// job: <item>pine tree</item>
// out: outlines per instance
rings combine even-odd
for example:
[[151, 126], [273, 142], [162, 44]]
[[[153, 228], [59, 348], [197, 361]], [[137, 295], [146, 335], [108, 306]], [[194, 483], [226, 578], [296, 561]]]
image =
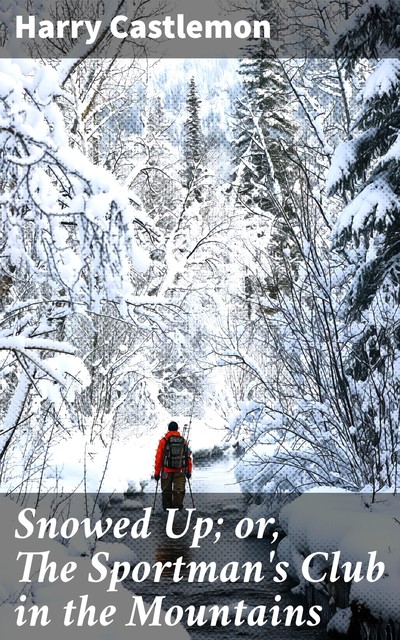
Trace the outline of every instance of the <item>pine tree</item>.
[[[400, 358], [400, 119], [400, 62], [395, 59], [382, 59], [374, 67], [361, 93], [361, 108], [354, 126], [354, 138], [338, 147], [334, 155], [327, 188], [331, 194], [341, 194], [346, 204], [338, 220], [334, 234], [334, 248], [345, 257], [346, 265], [341, 283], [348, 289], [344, 300], [345, 318], [349, 325], [348, 360], [348, 375], [354, 380], [358, 403], [362, 408], [363, 418], [357, 426], [357, 438], [361, 445], [364, 459], [372, 470], [371, 483], [375, 486], [395, 486], [398, 466], [399, 435], [398, 426], [400, 386], [398, 373]], [[340, 40], [337, 48], [338, 54], [346, 59], [348, 71], [353, 71], [358, 56], [373, 58], [378, 57], [378, 46], [399, 48], [399, 33], [390, 26], [399, 23], [400, 15], [398, 4], [389, 0], [380, 6], [370, 3], [352, 18], [352, 27]]]
[[187, 118], [184, 127], [184, 147], [185, 169], [183, 174], [184, 180], [184, 185], [192, 195], [197, 202], [202, 202], [203, 198], [202, 193], [201, 183], [205, 173], [203, 164], [204, 160], [205, 148], [204, 139], [201, 126], [200, 113], [200, 109], [201, 101], [198, 95], [196, 84], [193, 76], [189, 82], [189, 86], [186, 103], [187, 111]]
[[262, 50], [258, 57], [241, 60], [239, 73], [244, 77], [242, 82], [243, 90], [237, 101], [236, 124], [237, 137], [234, 143], [235, 158], [237, 165], [236, 175], [239, 198], [250, 211], [264, 214], [276, 205], [275, 199], [279, 200], [280, 186], [284, 181], [283, 171], [288, 159], [283, 157], [282, 143], [288, 140], [295, 130], [290, 121], [290, 114], [288, 104], [288, 93], [278, 61], [262, 57]]
[[[361, 95], [362, 103], [361, 110], [355, 124], [356, 137], [338, 147], [333, 160], [329, 183], [330, 194], [340, 193], [348, 203], [338, 221], [335, 236], [336, 248], [343, 251], [352, 267], [352, 283], [347, 302], [349, 317], [356, 318], [376, 301], [380, 293], [391, 296], [398, 302], [400, 278], [400, 161], [399, 146], [400, 124], [400, 62], [395, 59], [386, 59], [379, 62], [368, 79]], [[382, 41], [386, 45], [400, 44], [399, 37], [387, 24], [397, 24], [400, 17], [400, 9], [392, 2], [387, 2], [384, 9], [374, 6], [366, 13], [362, 12], [354, 28], [340, 40], [338, 47], [340, 55], [347, 57], [350, 70], [359, 55], [374, 57], [378, 43]]]
[[[257, 241], [264, 247], [268, 243], [271, 260], [271, 275], [263, 285], [253, 282], [252, 291], [266, 287], [268, 294], [275, 296], [277, 288], [285, 285], [288, 276], [281, 267], [283, 252], [294, 246], [294, 234], [293, 213], [290, 200], [287, 196], [293, 185], [293, 165], [290, 160], [291, 150], [295, 128], [291, 120], [291, 108], [288, 88], [280, 61], [267, 57], [267, 53], [261, 47], [251, 59], [242, 59], [239, 72], [242, 76], [242, 94], [237, 98], [236, 115], [236, 128], [237, 136], [233, 144], [235, 157], [236, 169], [233, 178], [233, 186], [236, 191], [238, 200], [245, 209], [248, 227], [255, 230]], [[249, 290], [248, 280], [245, 289]]]

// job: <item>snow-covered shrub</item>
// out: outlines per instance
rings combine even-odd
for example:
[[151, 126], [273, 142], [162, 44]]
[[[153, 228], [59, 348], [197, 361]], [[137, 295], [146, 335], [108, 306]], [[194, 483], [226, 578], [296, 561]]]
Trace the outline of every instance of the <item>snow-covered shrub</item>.
[[[25, 475], [34, 476], [38, 468], [38, 454], [40, 450], [45, 465], [48, 448], [60, 432], [75, 427], [71, 409], [74, 398], [90, 381], [85, 364], [74, 356], [75, 349], [68, 336], [67, 324], [72, 315], [84, 317], [87, 312], [99, 312], [107, 300], [125, 313], [132, 292], [132, 269], [143, 270], [148, 265], [135, 238], [135, 224], [144, 224], [132, 193], [122, 189], [109, 173], [93, 164], [76, 149], [69, 146], [61, 112], [56, 101], [58, 95], [69, 98], [61, 88], [56, 69], [35, 61], [3, 59], [0, 63], [0, 218], [2, 243], [0, 249], [0, 282], [1, 302], [0, 325], [0, 382], [2, 390], [0, 448], [2, 482], [16, 483], [6, 460], [18, 439], [18, 449], [24, 451]], [[40, 471], [36, 478], [40, 485]]]

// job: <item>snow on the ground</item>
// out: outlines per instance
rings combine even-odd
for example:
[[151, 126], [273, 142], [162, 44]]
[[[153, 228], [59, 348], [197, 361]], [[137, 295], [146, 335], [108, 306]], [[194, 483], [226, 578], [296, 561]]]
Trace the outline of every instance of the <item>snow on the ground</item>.
[[[329, 488], [319, 488], [318, 491], [307, 492], [283, 508], [280, 515], [280, 524], [287, 535], [280, 543], [278, 548], [279, 558], [290, 563], [290, 573], [298, 582], [295, 592], [302, 592], [309, 582], [304, 574], [304, 559], [313, 553], [322, 552], [328, 555], [327, 559], [321, 555], [316, 556], [309, 571], [312, 580], [318, 580], [325, 574], [329, 576], [329, 568], [332, 564], [334, 552], [340, 551], [340, 567], [348, 561], [354, 569], [357, 562], [361, 562], [361, 581], [351, 581], [350, 602], [365, 605], [376, 619], [384, 621], [400, 621], [400, 499], [388, 493], [377, 494], [374, 503], [367, 494], [356, 494], [348, 492], [329, 492]], [[368, 563], [375, 564], [375, 560], [384, 564], [384, 570], [381, 577], [375, 581], [379, 567], [367, 577]], [[336, 617], [339, 625], [348, 619], [348, 612], [339, 611]], [[318, 589], [322, 586], [319, 581], [313, 585]]]
[[[88, 443], [85, 435], [81, 433], [72, 434], [66, 441], [62, 441], [51, 450], [51, 467], [47, 474], [46, 488], [52, 491], [53, 478], [57, 477], [57, 488], [65, 492], [78, 491], [98, 492], [115, 493], [132, 492], [155, 489], [155, 484], [151, 479], [154, 472], [155, 455], [158, 443], [168, 430], [167, 422], [148, 433], [145, 428], [138, 430], [139, 435], [132, 434], [119, 441], [115, 440], [109, 450], [99, 439], [93, 444]], [[190, 429], [189, 440], [190, 447], [195, 457], [210, 455], [215, 448], [223, 448], [227, 446], [223, 441], [226, 431], [219, 428], [214, 428], [197, 419], [193, 419]], [[178, 422], [181, 432], [188, 421], [183, 416], [170, 417]]]
[[[161, 614], [161, 626], [138, 625], [138, 617], [134, 618], [138, 626], [124, 626], [131, 621], [132, 605], [132, 593], [119, 584], [117, 592], [107, 592], [109, 579], [96, 583], [88, 582], [88, 575], [93, 569], [88, 555], [83, 556], [77, 551], [74, 537], [72, 546], [65, 546], [58, 542], [47, 537], [40, 539], [36, 536], [30, 536], [25, 539], [16, 539], [15, 532], [17, 528], [21, 533], [25, 531], [18, 522], [19, 507], [5, 496], [0, 496], [0, 537], [3, 542], [0, 548], [0, 619], [1, 637], [9, 639], [18, 637], [18, 640], [54, 640], [54, 637], [65, 637], [84, 638], [88, 640], [131, 640], [132, 636], [140, 640], [187, 640], [189, 636], [182, 626], [167, 626]], [[49, 561], [57, 563], [58, 572], [68, 562], [75, 561], [77, 566], [70, 581], [63, 582], [59, 579], [50, 583], [48, 574], [43, 581], [34, 580], [21, 584], [20, 579], [24, 577], [24, 564], [23, 557], [17, 561], [18, 552], [49, 552]], [[96, 605], [97, 615], [108, 606], [116, 606], [112, 624], [103, 626], [98, 623], [92, 626], [85, 621], [80, 627], [75, 624], [65, 627], [65, 605], [72, 600], [79, 605], [81, 596], [87, 596], [88, 605]], [[24, 606], [26, 612], [34, 605], [39, 607], [48, 606], [49, 625], [42, 626], [39, 622], [32, 626], [27, 622], [22, 626], [17, 626], [17, 607]], [[107, 544], [100, 542], [95, 551], [111, 551], [110, 560], [125, 560], [132, 561], [132, 552], [122, 544]], [[49, 514], [39, 508], [35, 515], [49, 519]], [[40, 569], [36, 556], [33, 566], [34, 570]], [[77, 622], [77, 613], [75, 612], [75, 623]]]
[[[90, 603], [95, 603], [99, 611], [107, 605], [115, 604], [121, 620], [128, 620], [132, 607], [132, 593], [119, 586], [117, 594], [107, 593], [104, 584], [89, 584], [87, 579], [90, 568], [90, 556], [96, 551], [106, 551], [110, 554], [108, 564], [112, 565], [115, 561], [127, 561], [134, 565], [137, 559], [133, 551], [121, 543], [108, 544], [91, 538], [87, 539], [81, 531], [66, 543], [61, 544], [58, 539], [50, 540], [46, 536], [44, 540], [16, 540], [14, 536], [17, 526], [18, 506], [3, 494], [0, 498], [0, 538], [8, 543], [0, 548], [0, 627], [5, 638], [13, 638], [18, 632], [18, 639], [41, 640], [54, 639], [54, 634], [66, 630], [63, 625], [64, 607], [69, 600], [78, 598], [79, 594], [87, 594]], [[69, 492], [96, 492], [121, 494], [127, 491], [155, 490], [155, 483], [151, 478], [154, 471], [154, 457], [159, 440], [167, 432], [167, 424], [161, 424], [158, 428], [138, 436], [132, 435], [120, 442], [115, 441], [109, 451], [99, 440], [96, 445], [90, 444], [84, 434], [78, 432], [52, 449], [46, 476], [41, 485], [42, 493], [56, 489], [65, 494], [59, 500], [66, 510], [61, 520], [73, 515], [80, 520], [86, 517], [84, 513], [77, 512], [77, 505], [88, 507], [78, 496], [78, 502], [71, 508], [65, 496]], [[32, 582], [26, 585], [19, 583], [23, 566], [16, 561], [18, 551], [49, 551], [51, 560], [56, 562], [59, 567], [69, 561], [77, 561], [78, 567], [71, 582]], [[81, 630], [86, 639], [107, 640], [111, 638], [118, 640], [131, 639], [133, 631], [140, 640], [154, 640], [159, 636], [166, 640], [183, 640], [189, 637], [181, 626], [122, 628], [120, 624], [101, 627], [97, 624], [91, 628], [85, 623]], [[189, 435], [190, 447], [195, 457], [211, 457], [216, 450], [224, 451], [229, 446], [223, 442], [225, 431], [207, 426], [194, 418]], [[22, 604], [26, 607], [48, 605], [53, 613], [52, 622], [49, 626], [16, 626], [16, 608]], [[48, 518], [54, 507], [58, 517], [61, 507], [47, 504], [45, 500], [37, 509], [36, 518]], [[121, 510], [135, 507], [135, 498], [131, 497], [121, 503]], [[177, 421], [182, 432], [188, 420], [183, 417], [170, 417]], [[100, 518], [100, 512], [98, 506], [93, 508], [92, 521]], [[58, 500], [54, 495], [48, 494], [48, 500]], [[79, 638], [79, 629], [71, 627], [73, 633], [77, 632]], [[20, 595], [26, 596], [26, 600], [20, 601]]]
[[[46, 536], [44, 540], [16, 540], [14, 536], [17, 525], [18, 506], [3, 494], [0, 498], [0, 538], [8, 542], [0, 548], [0, 627], [7, 638], [18, 636], [19, 640], [29, 636], [29, 640], [53, 640], [55, 631], [63, 629], [64, 606], [69, 600], [77, 598], [79, 594], [87, 594], [91, 603], [95, 602], [99, 611], [107, 605], [115, 604], [121, 619], [128, 619], [132, 606], [132, 593], [119, 586], [117, 594], [107, 593], [104, 584], [88, 584], [87, 576], [90, 569], [90, 557], [94, 552], [107, 551], [110, 555], [107, 563], [111, 566], [115, 561], [127, 561], [134, 566], [137, 559], [133, 551], [120, 542], [112, 544], [85, 537], [81, 531], [67, 542], [60, 543], [58, 539], [50, 540]], [[43, 493], [57, 489], [58, 493], [65, 492], [59, 500], [66, 511], [59, 522], [73, 514], [80, 521], [86, 516], [76, 509], [88, 505], [80, 499], [71, 507], [65, 495], [69, 492], [96, 492], [120, 494], [128, 491], [154, 491], [155, 483], [151, 478], [154, 471], [155, 452], [159, 441], [167, 432], [167, 424], [161, 424], [157, 429], [128, 437], [121, 441], [115, 441], [110, 450], [99, 441], [94, 445], [89, 443], [84, 434], [78, 432], [54, 446], [41, 488]], [[50, 583], [47, 579], [42, 583], [20, 584], [22, 565], [16, 561], [18, 551], [49, 551], [51, 560], [56, 562], [59, 567], [69, 561], [77, 561], [78, 567], [72, 581]], [[203, 459], [212, 456], [215, 451], [224, 451], [230, 446], [223, 442], [226, 431], [209, 427], [199, 420], [193, 419], [188, 440], [193, 454]], [[46, 628], [40, 625], [16, 627], [16, 607], [22, 604], [21, 595], [26, 596], [25, 607], [48, 605], [54, 613], [51, 624]], [[96, 625], [91, 629], [86, 623], [82, 628], [86, 640], [126, 639], [132, 636], [132, 628], [112, 625], [103, 627]], [[135, 636], [143, 640], [155, 640], [159, 635], [165, 640], [182, 640], [189, 637], [181, 626], [168, 627], [164, 624], [160, 627], [134, 629]], [[35, 519], [48, 517], [54, 508], [58, 518], [62, 507], [50, 505], [45, 500], [37, 510]], [[135, 507], [135, 497], [124, 499], [121, 495], [121, 510]], [[180, 416], [170, 417], [178, 422], [181, 432], [188, 420]], [[91, 517], [93, 522], [101, 516], [97, 505]], [[58, 500], [53, 493], [47, 495], [48, 500]]]

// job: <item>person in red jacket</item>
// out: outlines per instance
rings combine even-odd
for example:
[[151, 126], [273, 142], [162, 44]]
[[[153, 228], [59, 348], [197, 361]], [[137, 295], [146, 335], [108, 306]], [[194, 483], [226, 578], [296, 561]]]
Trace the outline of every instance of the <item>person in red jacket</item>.
[[157, 483], [161, 476], [162, 503], [164, 510], [171, 508], [177, 508], [182, 511], [185, 492], [185, 485], [186, 479], [191, 479], [192, 467], [192, 463], [191, 452], [187, 442], [180, 434], [178, 425], [174, 420], [168, 424], [168, 431], [165, 435], [159, 442], [155, 458], [154, 477]]

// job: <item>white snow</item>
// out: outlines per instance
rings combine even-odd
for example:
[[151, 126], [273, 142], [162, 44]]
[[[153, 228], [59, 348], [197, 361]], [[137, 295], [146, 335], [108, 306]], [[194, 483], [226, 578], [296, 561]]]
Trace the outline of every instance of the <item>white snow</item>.
[[[69, 434], [52, 448], [43, 488], [53, 491], [56, 477], [58, 490], [65, 492], [81, 491], [85, 489], [90, 492], [119, 493], [129, 492], [154, 491], [156, 484], [152, 479], [156, 449], [159, 441], [167, 431], [167, 422], [149, 432], [143, 426], [140, 438], [133, 431], [125, 433], [123, 439], [114, 441], [110, 451], [98, 438], [95, 443], [90, 443], [90, 437], [78, 431]], [[189, 443], [193, 453], [207, 451], [211, 452], [214, 447], [222, 446], [222, 440], [227, 431], [220, 428], [214, 428], [195, 418], [190, 428]], [[174, 418], [181, 428], [189, 421], [180, 415]], [[194, 489], [196, 485], [196, 472], [194, 463], [193, 480]], [[16, 459], [14, 465], [23, 464]], [[214, 490], [218, 491], [220, 487], [216, 486]]]
[[361, 94], [363, 100], [368, 100], [379, 95], [389, 94], [393, 91], [397, 90], [400, 74], [400, 61], [395, 58], [390, 58], [379, 61], [373, 71], [367, 79]]
[[[89, 557], [83, 557], [77, 553], [71, 554], [69, 548], [51, 539], [37, 540], [33, 536], [23, 540], [16, 540], [14, 531], [19, 527], [18, 518], [19, 508], [8, 497], [0, 496], [0, 509], [2, 516], [0, 520], [0, 538], [7, 541], [7, 545], [2, 545], [0, 552], [0, 626], [3, 638], [29, 638], [29, 640], [52, 640], [65, 634], [67, 629], [64, 625], [65, 605], [72, 600], [79, 603], [79, 598], [84, 595], [88, 595], [88, 603], [96, 605], [97, 613], [110, 605], [116, 606], [115, 623], [107, 626], [83, 624], [85, 640], [130, 640], [133, 634], [143, 640], [185, 640], [190, 637], [181, 626], [168, 627], [161, 622], [161, 627], [142, 626], [138, 627], [125, 626], [131, 616], [133, 594], [118, 584], [118, 592], [107, 592], [107, 579], [97, 583], [88, 582], [89, 572], [93, 571]], [[23, 560], [15, 561], [19, 552], [45, 552], [50, 551], [49, 557], [60, 569], [67, 561], [76, 561], [77, 567], [73, 574], [73, 579], [68, 582], [54, 581], [50, 583], [48, 576], [41, 582], [34, 581], [21, 584], [19, 580], [23, 577]], [[23, 603], [27, 609], [34, 604], [38, 606], [48, 606], [51, 622], [48, 626], [34, 625], [16, 626], [16, 607]], [[134, 560], [133, 555], [126, 550], [123, 545], [105, 545], [101, 543], [98, 550], [111, 550], [113, 559], [120, 559]], [[79, 627], [70, 627], [70, 631], [80, 637]]]
[[[128, 190], [129, 183], [141, 168], [140, 164], [130, 172], [125, 189], [107, 171], [91, 164], [81, 150], [69, 148], [62, 115], [53, 97], [64, 94], [60, 86], [75, 60], [61, 63], [56, 70], [44, 68], [34, 61], [0, 62], [0, 99], [11, 107], [0, 111], [0, 123], [4, 131], [13, 130], [28, 143], [26, 155], [19, 156], [7, 150], [7, 160], [28, 177], [33, 203], [38, 204], [36, 225], [46, 242], [36, 250], [44, 263], [48, 245], [58, 250], [54, 291], [67, 284], [79, 302], [85, 287], [84, 273], [89, 259], [93, 273], [99, 272], [112, 300], [119, 301], [121, 297], [134, 308], [169, 303], [168, 292], [186, 273], [189, 253], [183, 242], [179, 225], [166, 246], [166, 273], [156, 296], [140, 295], [131, 287], [132, 269], [145, 273], [150, 263], [147, 254], [137, 241], [134, 219], [147, 220], [139, 210], [141, 198]], [[397, 503], [388, 495], [367, 507], [365, 498], [351, 493], [333, 493], [324, 488], [324, 495], [309, 492], [282, 510], [279, 522], [288, 535], [279, 545], [280, 556], [290, 562], [290, 573], [298, 578], [298, 592], [306, 586], [301, 564], [308, 553], [319, 551], [330, 553], [340, 550], [342, 562], [362, 561], [365, 570], [372, 550], [385, 565], [385, 575], [375, 584], [366, 580], [351, 585], [351, 600], [366, 605], [377, 618], [400, 620], [400, 514]], [[121, 435], [108, 437], [113, 425], [111, 412], [100, 419], [94, 439], [93, 428], [61, 432], [46, 456], [41, 491], [78, 491], [115, 493], [153, 491], [154, 456], [159, 439], [165, 434], [168, 422], [163, 414], [157, 427], [150, 430], [146, 424], [125, 427]], [[0, 335], [0, 350], [20, 354], [47, 376], [35, 382], [38, 394], [60, 408], [56, 418], [63, 424], [65, 399], [70, 400], [90, 383], [89, 374], [69, 343], [21, 334], [16, 336]], [[71, 584], [33, 583], [24, 588], [28, 605], [66, 602], [80, 592], [96, 597], [104, 606], [112, 601], [100, 586], [92, 585], [88, 593], [87, 576], [90, 555], [94, 549], [110, 553], [109, 563], [119, 560], [136, 561], [136, 553], [125, 545], [98, 543], [79, 535], [66, 546], [56, 541], [18, 543], [18, 549], [48, 549], [60, 562], [79, 557], [78, 575]], [[248, 420], [248, 432], [255, 441], [237, 468], [242, 488], [257, 491], [273, 490], [281, 480], [284, 493], [299, 470], [282, 466], [281, 477], [268, 464], [279, 455], [284, 462], [294, 448], [289, 438], [282, 445], [279, 416], [267, 422]], [[363, 228], [372, 210], [381, 220], [389, 209], [400, 208], [399, 198], [377, 179], [360, 193], [339, 217], [336, 234], [350, 226], [355, 232]], [[4, 638], [15, 636], [15, 611], [21, 591], [15, 568], [15, 555], [7, 542], [0, 556], [0, 623]], [[217, 413], [205, 421], [193, 420], [189, 441], [193, 452], [209, 454], [214, 447], [225, 448], [223, 423]], [[398, 84], [400, 65], [398, 59], [379, 63], [365, 85], [363, 99], [390, 93]], [[7, 223], [8, 256], [14, 265], [21, 266], [25, 241], [7, 202], [18, 198], [11, 182], [0, 201]], [[361, 137], [339, 146], [332, 159], [327, 189], [352, 176]], [[220, 66], [216, 79], [224, 85], [218, 95], [202, 103], [202, 120], [216, 114], [219, 130], [227, 129], [229, 100], [227, 82], [222, 83]], [[228, 430], [235, 438], [242, 434], [246, 416], [259, 414], [259, 403], [244, 394], [245, 401], [237, 401], [237, 413], [228, 412]], [[193, 66], [178, 62], [173, 79], [162, 62], [153, 82], [155, 89], [167, 77], [172, 78], [164, 94], [177, 92], [193, 73]], [[22, 407], [30, 383], [28, 374], [22, 373], [3, 425], [2, 443]], [[0, 498], [0, 539], [13, 540], [17, 508], [5, 497]], [[309, 116], [323, 153], [329, 157], [333, 150], [326, 135], [324, 115], [317, 103], [310, 102]], [[72, 197], [67, 206], [48, 174], [48, 163], [42, 161], [46, 154], [55, 158], [61, 174], [68, 176]], [[13, 489], [23, 475], [25, 453], [22, 447], [9, 453], [14, 476], [3, 488]], [[115, 628], [85, 629], [85, 639], [131, 638], [131, 630], [115, 633]], [[189, 238], [208, 237], [209, 229], [200, 227], [202, 208], [192, 204]], [[82, 252], [76, 252], [59, 220], [68, 215], [76, 222], [77, 236], [82, 238]], [[262, 380], [266, 373], [252, 353], [243, 351], [240, 359]], [[115, 258], [109, 270], [102, 258], [103, 233], [108, 235]], [[210, 82], [216, 62], [202, 61], [199, 88]], [[29, 628], [29, 640], [54, 638], [52, 629]], [[331, 627], [342, 628], [351, 623], [348, 609], [337, 613]], [[377, 163], [400, 158], [400, 137]], [[121, 587], [117, 605], [128, 612], [132, 596]], [[236, 350], [221, 349], [219, 365], [236, 361]], [[312, 566], [312, 575], [318, 579], [330, 563], [320, 558]], [[297, 451], [306, 466], [312, 465], [314, 454], [312, 447]], [[232, 85], [237, 83], [235, 62], [223, 64]], [[120, 507], [128, 513], [140, 507], [135, 499], [126, 499]], [[264, 516], [265, 505], [254, 505], [248, 514], [254, 519]], [[16, 303], [8, 313], [36, 304], [36, 299]], [[327, 448], [335, 432], [320, 432], [319, 438]], [[171, 631], [174, 640], [189, 637], [179, 626]], [[142, 638], [165, 637], [165, 630], [153, 629]], [[371, 241], [365, 260], [374, 260], [377, 246]], [[314, 398], [305, 394], [297, 404], [305, 408]], [[328, 408], [314, 402], [314, 411], [323, 417]], [[32, 276], [36, 284], [45, 283], [39, 269]], [[181, 429], [189, 419], [173, 415]], [[185, 109], [181, 109], [173, 126], [181, 124]], [[129, 352], [128, 345], [120, 344], [119, 356]], [[215, 475], [213, 488], [220, 491], [219, 476]], [[168, 338], [168, 322], [159, 321]], [[340, 473], [327, 469], [327, 474], [340, 479]], [[40, 351], [50, 352], [51, 356], [41, 360]], [[37, 435], [47, 443], [48, 433]], [[115, 207], [115, 220], [107, 215]], [[306, 95], [301, 87], [297, 88], [298, 96]], [[192, 479], [196, 487], [196, 462]], [[309, 255], [311, 247], [306, 247], [303, 255]], [[39, 399], [32, 404], [33, 415]], [[103, 440], [102, 429], [109, 430]]]
[[327, 181], [327, 191], [330, 192], [336, 183], [340, 182], [344, 178], [348, 177], [355, 162], [357, 157], [357, 147], [358, 139], [354, 140], [346, 141], [339, 144], [333, 154], [330, 168], [328, 172]]
[[369, 216], [374, 214], [377, 220], [385, 219], [385, 217], [392, 208], [397, 208], [400, 204], [400, 200], [396, 194], [391, 191], [386, 181], [382, 179], [377, 178], [374, 182], [368, 185], [362, 190], [360, 194], [353, 199], [350, 204], [345, 207], [336, 225], [335, 234], [339, 235], [344, 229], [350, 226], [355, 232], [359, 232], [367, 223]]
[[[0, 538], [8, 541], [0, 553], [0, 626], [6, 638], [15, 636], [16, 607], [21, 604], [19, 599], [22, 588], [18, 581], [21, 571], [15, 560], [18, 551], [50, 551], [52, 560], [62, 565], [70, 559], [79, 563], [72, 582], [51, 584], [47, 581], [41, 584], [33, 582], [22, 589], [27, 597], [25, 605], [47, 605], [59, 615], [53, 615], [52, 623], [48, 628], [40, 626], [29, 628], [29, 640], [54, 640], [54, 630], [63, 628], [61, 603], [65, 605], [69, 600], [78, 598], [78, 594], [88, 594], [90, 602], [95, 602], [99, 609], [114, 604], [121, 618], [128, 621], [132, 605], [132, 593], [119, 586], [117, 594], [107, 593], [105, 584], [88, 584], [88, 572], [91, 567], [88, 555], [99, 552], [108, 552], [108, 566], [117, 561], [127, 561], [134, 565], [138, 559], [134, 551], [122, 543], [106, 543], [85, 538], [81, 532], [71, 538], [66, 546], [55, 540], [14, 540], [14, 532], [17, 526], [18, 507], [3, 495], [0, 499]], [[106, 473], [101, 486], [103, 491], [123, 493], [129, 487], [133, 490], [155, 490], [155, 483], [151, 479], [158, 440], [166, 433], [167, 425], [161, 424], [158, 428], [140, 438], [134, 437], [114, 444]], [[104, 462], [104, 454], [99, 447], [92, 447], [83, 434], [75, 433], [54, 447], [51, 458], [51, 467], [56, 475], [59, 490], [68, 491], [82, 490], [85, 475], [86, 491], [97, 491], [103, 471], [100, 461]], [[190, 443], [192, 451], [212, 450], [216, 446], [220, 446], [225, 431], [207, 426], [197, 419], [193, 419], [190, 430]], [[181, 626], [169, 626], [140, 628], [140, 639], [183, 640], [190, 637]], [[102, 628], [85, 626], [85, 639], [102, 640], [110, 639], [124, 640], [132, 637], [132, 628], [123, 628], [119, 625]], [[127, 499], [121, 503], [121, 509], [127, 511], [136, 510], [140, 506], [135, 499]], [[187, 418], [180, 416], [172, 416], [182, 429], [188, 422]], [[44, 504], [36, 513], [36, 517], [49, 518]], [[100, 512], [96, 506], [91, 519], [99, 518]], [[76, 518], [85, 517], [84, 513], [76, 513], [76, 505], [73, 513]], [[25, 637], [25, 627], [21, 627], [21, 640]], [[46, 479], [51, 487], [52, 478]], [[68, 510], [63, 519], [71, 515]]]
[[[370, 497], [364, 494], [353, 494], [349, 492], [329, 492], [329, 487], [322, 487], [317, 490], [306, 493], [282, 509], [280, 516], [280, 524], [288, 536], [279, 543], [278, 552], [280, 559], [290, 562], [291, 574], [299, 581], [295, 591], [302, 591], [307, 583], [303, 569], [303, 561], [310, 553], [323, 552], [330, 555], [327, 559], [319, 555], [311, 566], [310, 575], [314, 581], [328, 572], [332, 562], [332, 554], [340, 550], [340, 566], [349, 561], [354, 568], [356, 562], [361, 562], [363, 580], [351, 582], [350, 603], [364, 604], [377, 619], [400, 621], [400, 501], [397, 496], [386, 493], [377, 496], [375, 502], [371, 502]], [[376, 561], [384, 564], [384, 571], [380, 580], [367, 579], [367, 570], [372, 552], [376, 552]], [[331, 625], [342, 624], [348, 613], [338, 615]], [[317, 589], [321, 585], [316, 583]]]

